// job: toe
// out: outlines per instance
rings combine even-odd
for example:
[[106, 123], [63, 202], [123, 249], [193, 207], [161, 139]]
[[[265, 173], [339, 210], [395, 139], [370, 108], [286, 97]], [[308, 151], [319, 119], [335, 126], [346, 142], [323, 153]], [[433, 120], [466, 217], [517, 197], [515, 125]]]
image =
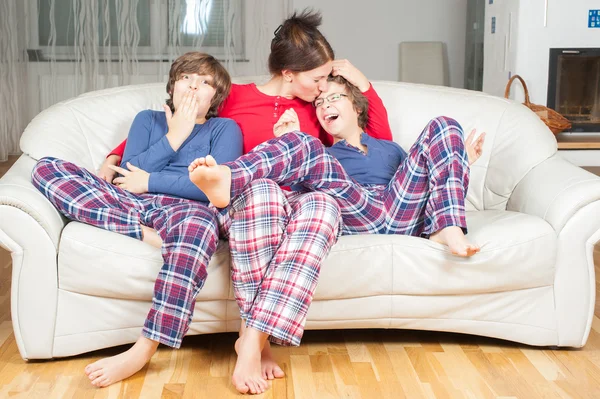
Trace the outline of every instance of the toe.
[[256, 388], [256, 392], [254, 393], [260, 394], [264, 392], [264, 389], [260, 383], [256, 382], [254, 384]]
[[103, 370], [97, 370], [92, 372], [88, 375], [89, 379], [93, 381], [103, 376]]
[[100, 369], [101, 368], [98, 364], [97, 362], [90, 364], [85, 367], [85, 373], [88, 375]]
[[106, 377], [102, 376], [95, 379], [91, 382], [92, 385], [97, 387], [101, 387], [101, 380], [102, 382], [105, 378]]
[[269, 385], [267, 380], [260, 378], [257, 382], [259, 386], [263, 391], [263, 392], [267, 389]]
[[238, 392], [245, 394], [246, 393], [249, 391], [249, 387], [244, 383], [239, 383], [234, 380], [235, 381], [232, 381], [234, 386]]
[[252, 381], [249, 381], [245, 384], [248, 386], [249, 390], [252, 394], [254, 394], [258, 393], [258, 388], [256, 384]]
[[283, 371], [280, 367], [275, 367], [273, 371], [273, 374], [275, 378], [280, 378], [284, 377], [285, 373]]
[[104, 377], [99, 378], [98, 385], [100, 387], [105, 387], [109, 385], [111, 383], [108, 377], [104, 376]]

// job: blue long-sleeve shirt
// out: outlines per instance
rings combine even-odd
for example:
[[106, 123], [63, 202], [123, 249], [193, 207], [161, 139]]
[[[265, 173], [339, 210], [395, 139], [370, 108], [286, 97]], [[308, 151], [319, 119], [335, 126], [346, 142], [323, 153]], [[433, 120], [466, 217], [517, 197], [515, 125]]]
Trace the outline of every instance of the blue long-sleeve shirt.
[[359, 183], [365, 185], [387, 185], [395, 174], [400, 164], [407, 155], [400, 145], [392, 141], [376, 139], [363, 132], [361, 135], [361, 143], [369, 148], [366, 155], [357, 148], [349, 144], [343, 139], [327, 149], [329, 153], [337, 159], [344, 168], [347, 173]]
[[161, 111], [145, 110], [137, 114], [130, 129], [124, 154], [122, 160], [121, 167], [126, 168], [127, 162], [150, 173], [148, 188], [149, 193], [158, 193], [196, 200], [208, 203], [207, 196], [189, 180], [188, 166], [194, 159], [211, 154], [219, 164], [232, 161], [242, 155], [243, 142], [241, 131], [238, 126], [233, 120], [224, 118], [210, 118], [203, 124], [196, 124], [192, 132], [177, 151], [173, 150], [166, 137], [168, 127], [165, 113]]

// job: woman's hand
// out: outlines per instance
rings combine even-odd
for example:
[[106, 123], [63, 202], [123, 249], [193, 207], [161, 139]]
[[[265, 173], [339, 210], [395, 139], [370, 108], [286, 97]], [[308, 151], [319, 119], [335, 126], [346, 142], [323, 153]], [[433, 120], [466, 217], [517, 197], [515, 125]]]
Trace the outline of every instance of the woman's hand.
[[474, 142], [474, 137], [476, 133], [476, 129], [473, 129], [465, 141], [465, 146], [468, 158], [469, 164], [470, 166], [479, 159], [482, 154], [483, 150], [483, 146], [485, 138], [486, 132], [481, 133]]
[[332, 76], [340, 76], [344, 77], [347, 81], [358, 88], [363, 93], [367, 91], [370, 87], [370, 82], [362, 72], [354, 66], [346, 59], [342, 59], [333, 61]]
[[135, 194], [143, 194], [148, 192], [149, 173], [133, 165], [128, 162], [127, 165], [128, 170], [112, 165], [108, 167], [114, 171], [122, 175], [121, 177], [118, 177], [113, 180], [114, 184], [123, 189]]
[[273, 132], [276, 137], [279, 137], [286, 133], [294, 131], [300, 131], [300, 125], [298, 116], [294, 109], [290, 108], [283, 113], [280, 118], [275, 124], [273, 128]]
[[105, 159], [98, 172], [98, 177], [107, 182], [112, 184], [115, 176], [116, 172], [109, 167], [111, 166], [115, 166], [119, 164], [121, 160], [120, 156], [114, 154], [109, 156]]

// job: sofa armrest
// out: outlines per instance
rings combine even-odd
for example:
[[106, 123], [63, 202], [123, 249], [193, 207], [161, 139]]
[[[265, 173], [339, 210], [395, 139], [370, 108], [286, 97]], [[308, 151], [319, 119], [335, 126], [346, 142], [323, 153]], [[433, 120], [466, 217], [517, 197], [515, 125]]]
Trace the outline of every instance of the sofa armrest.
[[66, 221], [54, 207], [31, 183], [31, 173], [36, 161], [23, 154], [0, 181], [0, 245], [8, 249], [12, 255], [11, 315], [15, 339], [21, 355], [24, 359], [52, 358], [58, 293], [58, 271], [57, 267], [58, 247], [61, 233]]
[[[4, 176], [0, 180], [0, 206], [7, 206], [16, 208], [24, 212], [36, 221], [39, 225], [47, 234], [54, 245], [55, 249], [58, 248], [61, 233], [67, 221], [53, 205], [35, 188], [31, 182], [31, 173], [37, 161], [23, 154]], [[14, 225], [6, 218], [0, 217], [0, 229], [9, 235], [11, 230], [20, 227]]]
[[541, 217], [553, 227], [558, 235], [575, 213], [587, 205], [600, 200], [600, 177], [570, 163], [557, 154], [555, 154], [532, 169], [519, 183], [511, 195], [507, 204], [507, 210], [525, 213]]

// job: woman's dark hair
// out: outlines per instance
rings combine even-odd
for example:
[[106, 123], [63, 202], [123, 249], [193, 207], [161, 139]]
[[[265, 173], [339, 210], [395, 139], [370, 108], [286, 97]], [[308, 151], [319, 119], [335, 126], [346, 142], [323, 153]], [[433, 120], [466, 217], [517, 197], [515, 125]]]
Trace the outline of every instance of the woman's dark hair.
[[334, 60], [334, 53], [329, 43], [318, 29], [322, 21], [320, 12], [305, 8], [300, 14], [295, 13], [279, 26], [275, 32], [275, 36], [271, 44], [271, 51], [268, 61], [269, 70], [272, 75], [280, 75], [283, 70], [289, 70], [293, 72], [305, 72], [321, 66], [327, 62]]
[[341, 85], [345, 87], [345, 94], [347, 95], [353, 106], [355, 111], [358, 113], [358, 117], [357, 122], [360, 128], [365, 129], [367, 125], [368, 121], [368, 100], [364, 94], [355, 86], [349, 82], [343, 77], [339, 75], [337, 76], [329, 75], [327, 80]]

